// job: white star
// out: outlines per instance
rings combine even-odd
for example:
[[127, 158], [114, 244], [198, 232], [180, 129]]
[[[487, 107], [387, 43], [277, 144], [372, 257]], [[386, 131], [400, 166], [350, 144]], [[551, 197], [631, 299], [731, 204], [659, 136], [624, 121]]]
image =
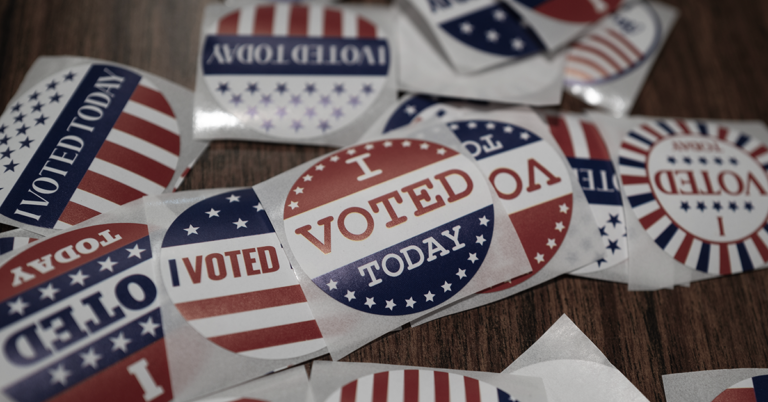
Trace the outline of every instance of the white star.
[[141, 334], [142, 335], [150, 334], [153, 336], [151, 337], [156, 337], [156, 329], [161, 326], [159, 325], [161, 324], [154, 323], [152, 317], [148, 317], [147, 321], [145, 322], [138, 322], [142, 329]]
[[495, 124], [490, 122], [489, 122], [487, 123], [486, 123], [485, 127], [490, 130], [495, 129]]
[[511, 45], [514, 50], [518, 51], [518, 52], [523, 50], [525, 46], [525, 42], [521, 39], [518, 37], [516, 37], [511, 40]]
[[444, 148], [440, 148], [437, 150], [437, 154], [442, 156], [443, 155], [447, 152], [446, 151]]
[[530, 134], [526, 133], [528, 132], [524, 132], [520, 134], [520, 138], [525, 141], [526, 141], [530, 138]]
[[81, 369], [87, 366], [91, 366], [94, 370], [98, 368], [98, 362], [102, 357], [102, 355], [96, 353], [92, 346], [86, 353], [80, 353], [79, 355], [82, 359]]
[[456, 275], [460, 278], [458, 279], [462, 279], [466, 277], [466, 270], [462, 269], [458, 269], [458, 271]]
[[420, 145], [420, 149], [425, 150], [427, 150], [429, 148], [429, 144], [427, 143], [423, 143]]
[[330, 158], [330, 161], [335, 162], [337, 162], [339, 159], [340, 158], [336, 155], [335, 155]]
[[409, 299], [405, 300], [406, 304], [406, 307], [414, 308], [413, 306], [415, 305], [416, 301], [415, 302], [411, 296]]
[[474, 264], [478, 259], [476, 255], [476, 253], [469, 253], [469, 257], [468, 260]]
[[247, 228], [246, 223], [249, 221], [244, 221], [240, 218], [239, 217], [237, 222], [231, 222], [237, 226], [236, 229], [243, 228]]
[[258, 204], [253, 206], [253, 208], [255, 208], [257, 212], [263, 211], [264, 210], [262, 205], [260, 204], [262, 203], [258, 203]]
[[374, 145], [369, 143], [364, 146], [365, 149], [369, 151], [374, 149]]
[[463, 34], [468, 35], [472, 34], [474, 27], [471, 23], [467, 22], [464, 22], [460, 24], [460, 29]]
[[508, 125], [503, 128], [503, 131], [506, 133], [511, 133], [513, 132], [513, 128], [512, 127]]
[[302, 177], [302, 179], [306, 182], [311, 181], [313, 177], [314, 176], [312, 176], [308, 174]]
[[53, 283], [49, 283], [46, 287], [42, 288], [38, 288], [41, 294], [40, 296], [40, 300], [47, 299], [54, 301], [56, 300], [56, 296], [55, 296], [60, 290], [54, 287]]
[[492, 29], [486, 31], [485, 36], [487, 41], [489, 42], [496, 43], [499, 39], [499, 34], [496, 30]]
[[390, 311], [393, 311], [393, 309], [396, 305], [393, 300], [390, 300], [386, 301], [386, 306], [384, 307], [390, 309]]
[[476, 236], [476, 243], [480, 244], [482, 246], [486, 240], [483, 235], [479, 235], [481, 236]]
[[294, 201], [293, 201], [289, 203], [289, 207], [293, 210], [299, 207], [298, 202]]
[[47, 370], [51, 377], [50, 383], [54, 384], [58, 383], [64, 386], [68, 385], [67, 384], [67, 378], [73, 373], [66, 369], [63, 363], [61, 363], [54, 369]]
[[190, 225], [188, 228], [184, 229], [187, 233], [188, 236], [192, 234], [196, 234], [197, 236], [197, 229], [199, 229], [199, 227], [193, 227], [190, 223]]
[[9, 307], [8, 315], [18, 314], [22, 317], [25, 313], [25, 308], [29, 307], [29, 303], [25, 302], [20, 296], [15, 301], [6, 303]]
[[444, 285], [440, 286], [443, 288], [445, 294], [446, 291], [447, 292], [451, 291], [451, 284], [446, 281], [445, 280]]
[[325, 167], [323, 164], [319, 164], [315, 166], [315, 170], [319, 171], [323, 171]]
[[352, 154], [353, 156], [356, 152], [357, 151], [353, 148], [348, 150], [347, 149], [346, 153], [351, 156]]
[[337, 284], [338, 282], [331, 279], [327, 284], [329, 290], [333, 290], [337, 289]]
[[467, 125], [468, 128], [471, 129], [475, 129], [477, 126], [478, 125], [474, 122], [469, 122]]
[[407, 105], [404, 111], [406, 111], [404, 112], [410, 116], [411, 116], [415, 114], [417, 110], [416, 109], [413, 105]]
[[239, 202], [240, 196], [237, 196], [233, 194], [226, 198], [230, 203], [235, 202]]
[[406, 140], [402, 142], [402, 146], [408, 148], [406, 147], [410, 147], [411, 143], [409, 140]]
[[559, 205], [559, 212], [564, 213], [564, 214], [568, 212], [569, 208], [566, 203], [563, 204]]
[[489, 221], [486, 217], [487, 216], [482, 216], [484, 217], [479, 218], [480, 222], [480, 225], [488, 227], [487, 226], [487, 225]]
[[544, 256], [542, 254], [538, 253], [536, 254], [535, 260], [540, 263], [543, 263], [544, 261]]
[[82, 273], [82, 270], [77, 270], [79, 271], [75, 274], [70, 274], [68, 275], [71, 279], [70, 287], [76, 284], [82, 285], [80, 286], [85, 286], [85, 280], [90, 277], [89, 276]]
[[113, 267], [119, 263], [117, 262], [113, 262], [109, 256], [106, 260], [102, 261], [98, 261], [101, 267], [99, 271], [100, 272], [106, 270], [113, 272]]
[[127, 345], [132, 342], [130, 339], [125, 337], [123, 332], [121, 331], [117, 337], [111, 337], [109, 338], [113, 345], [111, 350], [113, 351], [120, 350], [127, 354]]
[[565, 228], [563, 223], [561, 222], [557, 222], [556, 225], [555, 230], [559, 231], [557, 232], [562, 232]]
[[343, 297], [347, 298], [348, 302], [350, 302], [357, 297], [355, 297], [355, 293], [357, 292], [348, 290], [345, 296]]
[[304, 193], [303, 192], [303, 188], [299, 187], [297, 187], [293, 190], [296, 195]]
[[454, 123], [454, 124], [449, 125], [449, 128], [454, 131], [459, 129], [459, 125]]
[[546, 246], [552, 249], [557, 246], [555, 239], [548, 239], [547, 242]]
[[394, 144], [390, 141], [386, 141], [384, 142], [384, 146], [385, 148], [389, 148]]
[[141, 259], [141, 253], [145, 251], [145, 249], [140, 249], [138, 244], [137, 244], [131, 249], [124, 249], [129, 252], [129, 257], [127, 258], [136, 257], [140, 259]]
[[219, 214], [220, 210], [214, 210], [212, 207], [211, 210], [204, 213], [208, 214], [209, 219], [210, 218], [214, 216], [219, 217], [218, 212]]
[[505, 12], [501, 9], [496, 9], [495, 11], [494, 9], [493, 16], [494, 20], [501, 22], [505, 20], [506, 20], [507, 16]]
[[368, 309], [372, 308], [372, 306], [376, 304], [373, 297], [370, 298], [366, 297], [366, 301], [364, 304], [370, 308]]
[[433, 302], [434, 301], [433, 299], [435, 295], [430, 292], [432, 291], [428, 291], [428, 293], [424, 295], [427, 301]]

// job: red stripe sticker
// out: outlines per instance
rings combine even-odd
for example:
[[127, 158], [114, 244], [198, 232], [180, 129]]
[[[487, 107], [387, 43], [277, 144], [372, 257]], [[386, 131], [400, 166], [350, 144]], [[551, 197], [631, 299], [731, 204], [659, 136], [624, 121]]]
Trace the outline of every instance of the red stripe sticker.
[[58, 219], [60, 221], [72, 225], [74, 225], [89, 219], [96, 216], [100, 214], [100, 213], [77, 203], [70, 201], [67, 204], [67, 205], [62, 213]]
[[375, 26], [368, 21], [362, 18], [358, 18], [358, 37], [365, 39], [376, 39], [376, 30]]
[[307, 6], [303, 5], [293, 5], [291, 9], [289, 29], [289, 36], [296, 36], [303, 37], [307, 35], [307, 16], [308, 12]]
[[142, 119], [126, 113], [122, 113], [116, 122], [114, 128], [142, 139], [166, 150], [176, 155], [180, 153], [180, 141], [179, 136], [173, 133]]
[[218, 29], [218, 33], [222, 35], [236, 35], [239, 17], [239, 11], [232, 13], [225, 17], [220, 20]]
[[372, 402], [387, 402], [388, 390], [388, 380], [389, 372], [382, 372], [380, 373], [375, 373], [373, 380], [373, 389]]
[[404, 370], [404, 395], [403, 402], [419, 402], [419, 370]]
[[596, 126], [592, 123], [584, 121], [581, 121], [581, 125], [586, 138], [590, 154], [590, 159], [607, 160], [611, 160], [608, 151]]
[[80, 189], [99, 196], [100, 197], [117, 204], [122, 205], [142, 197], [146, 194], [110, 178], [89, 170], [85, 174], [78, 187]]
[[585, 44], [577, 43], [574, 47], [589, 53], [591, 53], [599, 57], [608, 63], [617, 70], [622, 70], [621, 66], [615, 61], [607, 54], [599, 49]]
[[265, 6], [258, 6], [255, 18], [253, 31], [254, 35], [266, 35], [268, 36], [272, 34], [273, 27], [274, 7], [275, 6], [269, 5]]
[[172, 178], [174, 171], [163, 165], [134, 151], [109, 141], [105, 141], [95, 158], [97, 158], [121, 167], [147, 179], [163, 187], [167, 186]]
[[209, 338], [207, 339], [224, 348], [237, 353], [247, 351], [317, 339], [321, 339], [322, 336], [316, 322], [314, 320], [255, 330]]
[[728, 244], [720, 244], [720, 275], [727, 275], [731, 274], [731, 267], [729, 255]]
[[556, 141], [564, 153], [566, 157], [570, 158], [575, 157], [575, 155], [568, 129], [564, 120], [558, 116], [547, 116], [547, 121], [550, 127], [550, 129]]
[[192, 320], [235, 313], [262, 309], [306, 302], [306, 299], [299, 285], [282, 287], [247, 293], [181, 303], [177, 303], [176, 306], [186, 320]]
[[175, 116], [169, 104], [165, 98], [161, 93], [147, 87], [139, 85], [134, 91], [130, 99], [134, 101], [161, 112], [171, 117], [175, 117]]
[[324, 36], [327, 37], [341, 37], [342, 30], [341, 29], [341, 15], [339, 11], [327, 9], [326, 8], [325, 13]]
[[435, 401], [447, 402], [451, 401], [450, 400], [449, 374], [445, 372], [435, 371], [434, 373], [435, 395]]
[[480, 393], [479, 381], [473, 378], [468, 377], [464, 377], [465, 392], [466, 402], [481, 402]]

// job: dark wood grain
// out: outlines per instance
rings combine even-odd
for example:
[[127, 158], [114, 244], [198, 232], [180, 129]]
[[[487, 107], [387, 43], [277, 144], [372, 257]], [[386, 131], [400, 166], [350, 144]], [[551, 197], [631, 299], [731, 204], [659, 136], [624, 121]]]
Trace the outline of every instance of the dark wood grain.
[[[651, 401], [664, 401], [661, 374], [742, 367], [768, 367], [768, 270], [754, 273], [696, 283], [689, 288], [651, 292], [628, 292], [625, 285], [565, 277], [497, 303], [384, 336], [350, 355], [344, 361], [385, 363], [499, 372], [536, 341], [562, 314], [567, 314], [605, 354]], [[58, 0], [0, 0], [0, 105], [7, 104], [36, 56], [65, 54], [89, 56], [128, 64], [167, 78], [190, 88], [194, 86], [199, 27], [205, 0]], [[719, 0], [669, 0], [681, 9], [681, 17], [638, 99], [635, 114], [767, 120], [768, 116], [768, 53], [768, 2], [757, 0], [726, 2]], [[225, 141], [212, 143], [184, 183], [181, 190], [249, 185], [262, 181], [330, 150], [325, 148]], [[583, 105], [566, 95], [562, 110], [583, 110]]]

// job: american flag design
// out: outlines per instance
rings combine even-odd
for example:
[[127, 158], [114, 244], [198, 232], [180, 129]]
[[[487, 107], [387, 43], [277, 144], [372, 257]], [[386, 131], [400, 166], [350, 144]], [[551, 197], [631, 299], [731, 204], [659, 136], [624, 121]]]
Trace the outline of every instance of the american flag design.
[[508, 393], [494, 386], [479, 380], [459, 374], [435, 370], [417, 369], [393, 370], [367, 375], [346, 384], [331, 394], [324, 402], [442, 402], [446, 401], [455, 402], [521, 402]]
[[146, 195], [162, 193], [170, 183], [178, 162], [180, 143], [178, 125], [171, 107], [163, 95], [151, 81], [132, 71], [111, 65], [88, 64], [62, 71], [47, 78], [13, 101], [0, 118], [0, 214], [20, 222], [38, 227], [64, 229]]
[[621, 144], [619, 166], [622, 184], [629, 202], [641, 225], [659, 247], [680, 263], [703, 273], [725, 275], [749, 271], [764, 265], [768, 260], [768, 173], [768, 148], [763, 142], [736, 130], [709, 122], [679, 119], [667, 119], [644, 122], [628, 132]]
[[147, 227], [141, 224], [113, 223], [82, 228], [35, 243], [11, 259], [0, 269], [5, 279], [0, 280], [0, 338], [4, 352], [0, 365], [0, 387], [7, 398], [21, 402], [98, 400], [123, 401], [168, 401], [173, 398], [166, 358], [162, 323], [156, 285], [153, 280], [152, 256]]
[[583, 84], [609, 81], [621, 77], [641, 66], [658, 47], [661, 35], [661, 24], [653, 8], [645, 0], [624, 7], [609, 17], [600, 22], [597, 27], [570, 47], [566, 57], [565, 76], [566, 82]]
[[5, 254], [16, 249], [22, 248], [31, 243], [37, 240], [36, 238], [24, 237], [20, 236], [18, 237], [14, 237], [0, 238], [0, 255]]
[[430, 309], [449, 300], [471, 280], [482, 265], [492, 241], [494, 214], [491, 194], [481, 173], [471, 161], [458, 152], [434, 142], [412, 139], [394, 139], [368, 142], [340, 150], [316, 163], [303, 174], [289, 190], [284, 208], [284, 226], [291, 251], [302, 268], [318, 287], [342, 304], [366, 313], [382, 315], [405, 315]]
[[182, 315], [194, 329], [218, 346], [241, 355], [264, 359], [284, 359], [306, 355], [324, 348], [325, 343], [287, 258], [268, 218], [253, 190], [249, 188], [220, 194], [195, 204], [180, 215], [166, 232], [161, 251], [162, 276], [170, 297]]
[[500, 2], [487, 7], [483, 8], [440, 23], [440, 27], [446, 32], [459, 41], [475, 49], [498, 55], [520, 57], [543, 51], [544, 47], [534, 32], [523, 23], [520, 17], [506, 4]]
[[764, 375], [750, 378], [739, 382], [733, 385], [718, 395], [712, 402], [768, 402], [768, 376]]
[[572, 190], [568, 170], [552, 147], [531, 131], [505, 122], [480, 120], [451, 121], [448, 126], [462, 142], [465, 149], [475, 157], [481, 169], [493, 186], [513, 224], [532, 267], [532, 272], [491, 288], [484, 292], [494, 292], [503, 290], [523, 282], [542, 269], [551, 260], [562, 244], [569, 227], [573, 207]]
[[617, 177], [606, 146], [598, 129], [594, 123], [577, 117], [561, 115], [555, 116], [546, 116], [547, 122], [554, 137], [573, 169], [586, 196], [605, 247], [604, 256], [597, 261], [571, 273], [583, 274], [599, 271], [612, 267], [628, 258], [628, 248], [624, 212]]
[[615, 11], [621, 2], [621, 0], [512, 0], [518, 3], [528, 7], [542, 14], [555, 19], [567, 22], [580, 23], [588, 23], [596, 21], [603, 16]]
[[238, 122], [264, 135], [286, 138], [310, 138], [331, 134], [354, 122], [373, 105], [386, 83], [389, 72], [389, 45], [385, 33], [371, 21], [348, 10], [329, 8], [315, 4], [274, 3], [246, 6], [224, 16], [207, 29], [201, 60], [204, 79], [212, 95], [223, 109], [235, 116]]

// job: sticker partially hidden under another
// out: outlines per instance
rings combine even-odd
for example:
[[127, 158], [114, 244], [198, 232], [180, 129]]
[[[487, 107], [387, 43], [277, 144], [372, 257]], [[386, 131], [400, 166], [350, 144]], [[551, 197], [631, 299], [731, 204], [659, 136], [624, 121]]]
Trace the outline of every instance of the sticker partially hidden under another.
[[761, 376], [756, 376], [739, 382], [731, 386], [718, 395], [712, 402], [763, 402], [768, 401], [768, 375], [763, 375]]
[[470, 282], [482, 264], [492, 241], [494, 225], [494, 213], [492, 197], [482, 174], [471, 160], [456, 151], [433, 142], [411, 139], [393, 139], [365, 143], [336, 152], [318, 162], [304, 173], [291, 188], [283, 208], [285, 230], [291, 250], [302, 269], [320, 289], [343, 305], [368, 313], [382, 315], [405, 315], [430, 309], [448, 300]]
[[171, 299], [188, 323], [210, 341], [230, 351], [254, 358], [271, 359], [286, 359], [310, 354], [325, 347], [325, 343], [291, 267], [269, 220], [253, 190], [249, 188], [220, 194], [199, 202], [180, 214], [169, 228], [163, 241], [161, 252], [162, 276]]

